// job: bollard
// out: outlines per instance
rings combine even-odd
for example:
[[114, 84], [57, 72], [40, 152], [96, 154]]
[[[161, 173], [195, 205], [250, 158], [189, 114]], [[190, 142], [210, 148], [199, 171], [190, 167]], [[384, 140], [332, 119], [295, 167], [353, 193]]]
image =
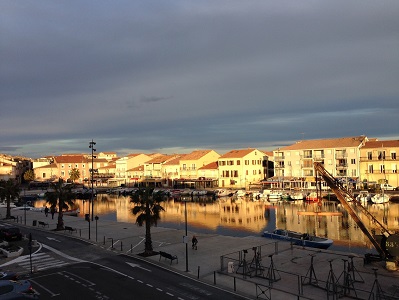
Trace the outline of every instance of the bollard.
[[234, 290], [236, 293], [236, 277], [234, 277]]
[[119, 250], [123, 251], [123, 242], [121, 240], [121, 249]]
[[132, 252], [132, 245], [131, 243], [130, 252], [131, 254]]
[[200, 274], [200, 266], [198, 266], [198, 273], [197, 277], [199, 280]]
[[216, 271], [214, 271], [214, 285], [216, 285]]
[[105, 245], [105, 237], [104, 235], [103, 245]]

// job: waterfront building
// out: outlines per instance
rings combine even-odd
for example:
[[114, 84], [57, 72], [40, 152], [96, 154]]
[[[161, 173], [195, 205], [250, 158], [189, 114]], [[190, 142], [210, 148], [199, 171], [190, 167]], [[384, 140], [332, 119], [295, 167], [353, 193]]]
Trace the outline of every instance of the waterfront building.
[[360, 175], [360, 150], [369, 139], [364, 136], [356, 136], [354, 137], [347, 137], [331, 139], [309, 140], [299, 141], [294, 144], [274, 150], [275, 173], [275, 177], [284, 184], [291, 183], [296, 185], [288, 188], [315, 188], [315, 174], [313, 162], [321, 162], [327, 170], [335, 177], [341, 179], [345, 182], [358, 182]]
[[144, 164], [144, 178], [143, 182], [152, 186], [160, 186], [164, 185], [166, 179], [163, 176], [164, 172], [163, 172], [162, 168], [164, 164], [175, 159], [179, 157], [181, 155], [175, 154], [173, 155], [164, 155], [158, 156], [148, 161]]
[[108, 186], [120, 186], [121, 184], [128, 185], [135, 181], [132, 177], [129, 171], [137, 167], [142, 166], [148, 161], [162, 154], [158, 153], [150, 154], [137, 153], [133, 153], [126, 156], [119, 158], [115, 160], [115, 174], [114, 178], [110, 178], [108, 181]]
[[251, 184], [258, 183], [265, 178], [265, 174], [267, 174], [267, 164], [268, 158], [266, 154], [258, 149], [248, 148], [249, 149], [237, 150], [232, 150], [218, 158], [219, 183], [219, 187], [238, 188], [248, 189]]
[[387, 183], [394, 187], [399, 186], [398, 162], [399, 162], [399, 140], [387, 140], [383, 141], [373, 140], [374, 141], [369, 141], [361, 148], [360, 165], [361, 176], [360, 178], [361, 182], [368, 183], [368, 185], [375, 183], [378, 184]]

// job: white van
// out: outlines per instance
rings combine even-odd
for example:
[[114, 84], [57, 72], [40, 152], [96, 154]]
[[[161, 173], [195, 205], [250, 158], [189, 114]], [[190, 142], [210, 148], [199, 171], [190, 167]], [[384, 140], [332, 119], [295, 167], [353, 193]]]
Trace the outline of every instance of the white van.
[[383, 190], [392, 191], [396, 189], [392, 186], [388, 184], [381, 184], [381, 189]]

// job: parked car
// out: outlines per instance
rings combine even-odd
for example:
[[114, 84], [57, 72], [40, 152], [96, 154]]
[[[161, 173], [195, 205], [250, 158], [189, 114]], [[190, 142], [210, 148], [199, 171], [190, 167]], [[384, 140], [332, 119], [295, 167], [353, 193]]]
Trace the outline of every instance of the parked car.
[[21, 299], [37, 299], [39, 298], [39, 294], [33, 289], [31, 284], [29, 281], [25, 280], [20, 281], [6, 280], [0, 280], [0, 299], [4, 300]]
[[22, 234], [19, 228], [18, 227], [10, 226], [3, 226], [1, 227], [0, 228], [0, 239], [2, 239], [8, 241], [21, 240], [22, 238]]
[[0, 280], [18, 280], [18, 275], [16, 273], [12, 272], [0, 272]]
[[389, 184], [381, 184], [381, 189], [384, 190], [391, 191], [395, 190], [395, 188]]

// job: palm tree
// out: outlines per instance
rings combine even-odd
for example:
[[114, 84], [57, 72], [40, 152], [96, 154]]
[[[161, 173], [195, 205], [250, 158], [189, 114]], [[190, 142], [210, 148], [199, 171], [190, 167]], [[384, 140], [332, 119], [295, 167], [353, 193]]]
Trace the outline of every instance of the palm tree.
[[160, 218], [160, 212], [165, 209], [159, 204], [164, 201], [164, 195], [162, 191], [153, 194], [153, 189], [148, 187], [139, 189], [131, 196], [131, 200], [135, 205], [132, 209], [132, 214], [137, 215], [136, 223], [141, 227], [145, 222], [145, 246], [144, 255], [153, 255], [154, 253], [152, 244], [151, 233], [151, 226], [155, 225], [156, 227], [157, 222]]
[[73, 206], [75, 198], [75, 193], [72, 192], [73, 184], [64, 184], [64, 181], [60, 178], [58, 182], [50, 184], [51, 191], [46, 192], [46, 200], [50, 205], [52, 209], [58, 208], [58, 218], [56, 230], [64, 230], [63, 214], [63, 210]]
[[19, 197], [20, 190], [19, 185], [16, 180], [11, 179], [6, 180], [8, 181], [2, 180], [0, 182], [0, 196], [1, 200], [6, 200], [7, 206], [6, 215], [6, 219], [10, 219], [11, 217], [11, 201], [14, 199]]
[[29, 182], [34, 180], [35, 179], [35, 175], [33, 170], [31, 169], [29, 170], [27, 170], [24, 174], [23, 176], [24, 180], [28, 181]]
[[80, 173], [78, 169], [74, 168], [70, 171], [70, 175], [69, 179], [73, 182], [74, 182], [78, 179], [80, 178]]

